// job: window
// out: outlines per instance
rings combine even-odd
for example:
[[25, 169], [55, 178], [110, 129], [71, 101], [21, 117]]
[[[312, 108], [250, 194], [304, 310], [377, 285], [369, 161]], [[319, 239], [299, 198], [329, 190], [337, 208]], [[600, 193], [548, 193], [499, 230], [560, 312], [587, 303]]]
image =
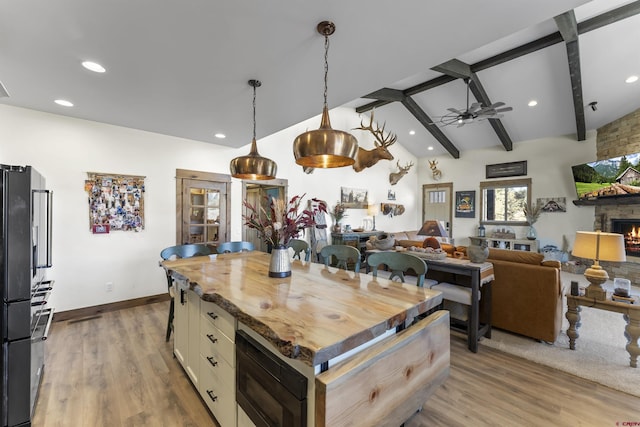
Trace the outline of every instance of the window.
[[523, 212], [525, 205], [530, 204], [531, 198], [531, 179], [519, 179], [515, 180], [509, 180], [485, 182], [480, 182], [480, 188], [481, 196], [480, 200], [481, 224], [490, 224], [527, 225], [526, 219]]

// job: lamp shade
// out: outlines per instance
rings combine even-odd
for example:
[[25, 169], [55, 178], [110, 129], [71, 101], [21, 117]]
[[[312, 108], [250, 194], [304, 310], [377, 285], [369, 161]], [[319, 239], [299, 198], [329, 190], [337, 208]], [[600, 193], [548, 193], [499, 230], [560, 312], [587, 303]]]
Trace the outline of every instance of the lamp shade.
[[448, 237], [448, 234], [446, 230], [442, 225], [440, 221], [436, 220], [427, 220], [422, 226], [420, 230], [419, 230], [417, 234], [420, 235], [433, 236]]
[[581, 231], [577, 231], [572, 254], [577, 257], [591, 259], [595, 261], [605, 261], [622, 262], [626, 260], [624, 241], [624, 236], [616, 233], [606, 233], [598, 231], [594, 232]]
[[236, 178], [251, 180], [270, 180], [275, 178], [277, 171], [277, 166], [276, 162], [270, 159], [260, 156], [257, 150], [257, 146], [255, 138], [253, 138], [251, 146], [251, 152], [247, 155], [234, 158], [230, 163], [230, 171], [232, 176]]
[[379, 211], [378, 205], [376, 204], [372, 204], [367, 206], [367, 214], [370, 216], [374, 216], [378, 215]]
[[330, 123], [328, 110], [326, 105], [323, 110], [320, 128], [316, 130], [308, 131], [298, 136], [294, 141], [293, 150], [296, 163], [304, 167], [323, 168], [331, 168], [349, 166], [354, 164], [358, 150], [358, 146], [357, 139], [352, 135], [346, 132], [332, 129]]

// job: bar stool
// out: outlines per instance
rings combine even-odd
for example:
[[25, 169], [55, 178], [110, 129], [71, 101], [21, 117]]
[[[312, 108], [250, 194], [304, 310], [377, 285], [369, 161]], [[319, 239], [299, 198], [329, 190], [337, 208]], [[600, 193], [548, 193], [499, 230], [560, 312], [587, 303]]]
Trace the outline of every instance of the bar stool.
[[[470, 327], [470, 313], [472, 302], [472, 292], [471, 288], [446, 282], [442, 282], [432, 286], [431, 289], [440, 291], [443, 295], [443, 308], [450, 311], [451, 326], [455, 330], [469, 334]], [[489, 294], [485, 296], [484, 307], [487, 311], [487, 319], [488, 331], [485, 335], [490, 338], [491, 329], [490, 308], [490, 283], [487, 288]], [[480, 304], [481, 298], [481, 291], [478, 294], [478, 305]], [[465, 327], [460, 327], [461, 323]]]
[[[379, 252], [370, 253], [367, 258], [367, 268], [371, 268], [373, 277], [381, 276], [391, 280], [398, 278], [401, 282], [414, 284], [421, 287], [423, 286], [430, 287], [439, 283], [435, 280], [425, 278], [426, 273], [428, 268], [424, 260], [409, 254], [404, 253], [383, 251]], [[417, 276], [407, 276], [403, 274], [411, 269]], [[385, 266], [392, 271], [379, 270], [378, 266]]]

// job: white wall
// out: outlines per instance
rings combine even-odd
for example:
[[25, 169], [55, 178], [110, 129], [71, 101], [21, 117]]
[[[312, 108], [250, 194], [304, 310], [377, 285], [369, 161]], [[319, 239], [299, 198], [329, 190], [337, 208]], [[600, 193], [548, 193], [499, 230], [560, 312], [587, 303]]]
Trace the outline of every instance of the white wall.
[[[460, 159], [454, 159], [449, 156], [437, 157], [438, 166], [443, 175], [440, 182], [453, 182], [454, 191], [476, 190], [476, 209], [478, 209], [479, 181], [493, 181], [485, 178], [485, 165], [526, 160], [528, 176], [508, 178], [504, 179], [532, 178], [532, 200], [539, 198], [566, 197], [567, 213], [543, 213], [535, 224], [541, 247], [547, 244], [553, 244], [561, 248], [563, 235], [567, 236], [571, 247], [577, 230], [593, 230], [594, 207], [576, 206], [571, 202], [577, 198], [572, 175], [571, 166], [596, 160], [596, 132], [588, 132], [586, 141], [576, 141], [574, 136], [550, 138], [521, 142], [514, 145], [515, 149], [509, 152], [500, 147], [467, 151], [462, 151]], [[457, 244], [469, 244], [468, 236], [476, 236], [480, 218], [478, 213], [475, 218], [453, 218], [453, 234]], [[433, 158], [421, 158], [419, 162], [418, 179], [419, 185], [426, 183], [434, 183], [428, 161]], [[524, 238], [528, 227], [513, 227], [518, 238]], [[497, 227], [488, 226], [487, 233]]]
[[[35, 166], [47, 179], [48, 187], [54, 191], [54, 265], [48, 276], [57, 281], [50, 301], [57, 311], [62, 311], [157, 294], [166, 292], [166, 281], [158, 264], [160, 249], [175, 244], [175, 169], [180, 168], [227, 174], [231, 158], [248, 153], [249, 146], [237, 149], [23, 109], [0, 105], [0, 163]], [[594, 207], [576, 207], [570, 202], [576, 198], [570, 166], [595, 160], [595, 133], [589, 133], [587, 141], [578, 142], [569, 136], [518, 143], [513, 151], [507, 152], [500, 148], [462, 152], [459, 160], [444, 155], [437, 160], [443, 175], [441, 182], [454, 182], [454, 191], [477, 190], [487, 164], [528, 160], [528, 174], [533, 179], [533, 197], [567, 197], [567, 213], [542, 215], [536, 225], [541, 243], [561, 244], [563, 233], [572, 241], [575, 230], [592, 230]], [[278, 162], [278, 177], [288, 179], [290, 196], [303, 193], [326, 200], [332, 207], [339, 198], [341, 186], [368, 189], [371, 203], [386, 202], [388, 189], [395, 189], [397, 202], [405, 205], [406, 214], [390, 218], [379, 214], [376, 219], [377, 230], [389, 231], [416, 230], [421, 223], [421, 184], [434, 183], [426, 157], [418, 161], [403, 148], [400, 141], [390, 148], [397, 160], [382, 162], [358, 174], [350, 168], [318, 170], [306, 175], [293, 159], [292, 142], [298, 134], [319, 127], [319, 116], [258, 141], [259, 153]], [[146, 176], [145, 211], [145, 229], [141, 232], [116, 232], [106, 235], [94, 235], [89, 232], [88, 203], [83, 184], [89, 171], [138, 175]], [[234, 179], [232, 185], [231, 240], [239, 240], [242, 235], [241, 206], [241, 181]], [[458, 244], [466, 244], [468, 236], [475, 235], [479, 220], [453, 218], [453, 236]], [[332, 127], [336, 129], [349, 130], [359, 125], [360, 119], [351, 109], [331, 110]], [[394, 171], [398, 158], [402, 164], [413, 160], [417, 165], [393, 188], [388, 181], [388, 174]], [[365, 210], [350, 209], [343, 223], [358, 227], [367, 216]], [[364, 131], [352, 131], [363, 148], [373, 148], [373, 138]], [[105, 292], [105, 282], [114, 283], [114, 292]], [[526, 230], [521, 226], [517, 231], [522, 237]], [[247, 145], [252, 136], [247, 128]]]
[[[248, 153], [249, 146], [237, 150], [210, 144], [8, 106], [0, 105], [0, 164], [33, 165], [47, 178], [47, 186], [54, 191], [53, 267], [47, 275], [56, 282], [50, 301], [57, 311], [62, 311], [163, 293], [166, 289], [166, 279], [158, 265], [160, 249], [175, 244], [175, 172], [177, 168], [228, 174], [228, 165], [231, 158]], [[378, 203], [385, 201], [389, 187], [388, 173], [394, 171], [395, 162], [384, 161], [358, 174], [350, 168], [318, 170], [306, 176], [293, 160], [292, 143], [297, 134], [319, 127], [318, 117], [258, 141], [259, 153], [275, 160], [279, 165], [278, 178], [289, 179], [289, 196], [303, 193], [326, 200], [332, 206], [338, 200], [341, 186], [369, 189], [371, 201]], [[116, 232], [106, 235], [93, 235], [89, 230], [88, 201], [84, 186], [88, 172], [100, 172], [146, 176], [145, 209], [145, 229], [141, 232]], [[397, 230], [418, 229], [420, 200], [416, 199], [417, 175], [415, 166], [395, 187], [398, 202], [406, 206], [406, 214], [392, 219], [379, 215], [376, 220], [378, 230]], [[239, 240], [242, 235], [241, 206], [241, 181], [234, 179], [232, 185], [231, 240]], [[348, 130], [359, 125], [359, 116], [346, 108], [331, 111], [332, 126], [336, 129]], [[349, 210], [345, 222], [355, 227], [362, 223], [367, 210]], [[397, 142], [391, 150], [402, 163], [415, 159]], [[372, 137], [362, 131], [352, 131], [364, 148], [373, 148]], [[105, 292], [105, 282], [113, 282], [113, 292]], [[247, 127], [247, 145], [251, 137], [251, 128]]]

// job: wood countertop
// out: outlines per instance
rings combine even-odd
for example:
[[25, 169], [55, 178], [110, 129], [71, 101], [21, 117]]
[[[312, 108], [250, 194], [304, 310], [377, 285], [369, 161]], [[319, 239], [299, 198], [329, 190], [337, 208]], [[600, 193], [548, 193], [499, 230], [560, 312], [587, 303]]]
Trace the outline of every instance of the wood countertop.
[[379, 278], [309, 262], [292, 261], [292, 275], [287, 278], [268, 278], [270, 254], [255, 251], [166, 261], [160, 264], [176, 278], [188, 281], [192, 289], [203, 299], [217, 304], [271, 343], [285, 356], [313, 366], [323, 363], [379, 336], [391, 329], [439, 305], [442, 300], [441, 292]]

